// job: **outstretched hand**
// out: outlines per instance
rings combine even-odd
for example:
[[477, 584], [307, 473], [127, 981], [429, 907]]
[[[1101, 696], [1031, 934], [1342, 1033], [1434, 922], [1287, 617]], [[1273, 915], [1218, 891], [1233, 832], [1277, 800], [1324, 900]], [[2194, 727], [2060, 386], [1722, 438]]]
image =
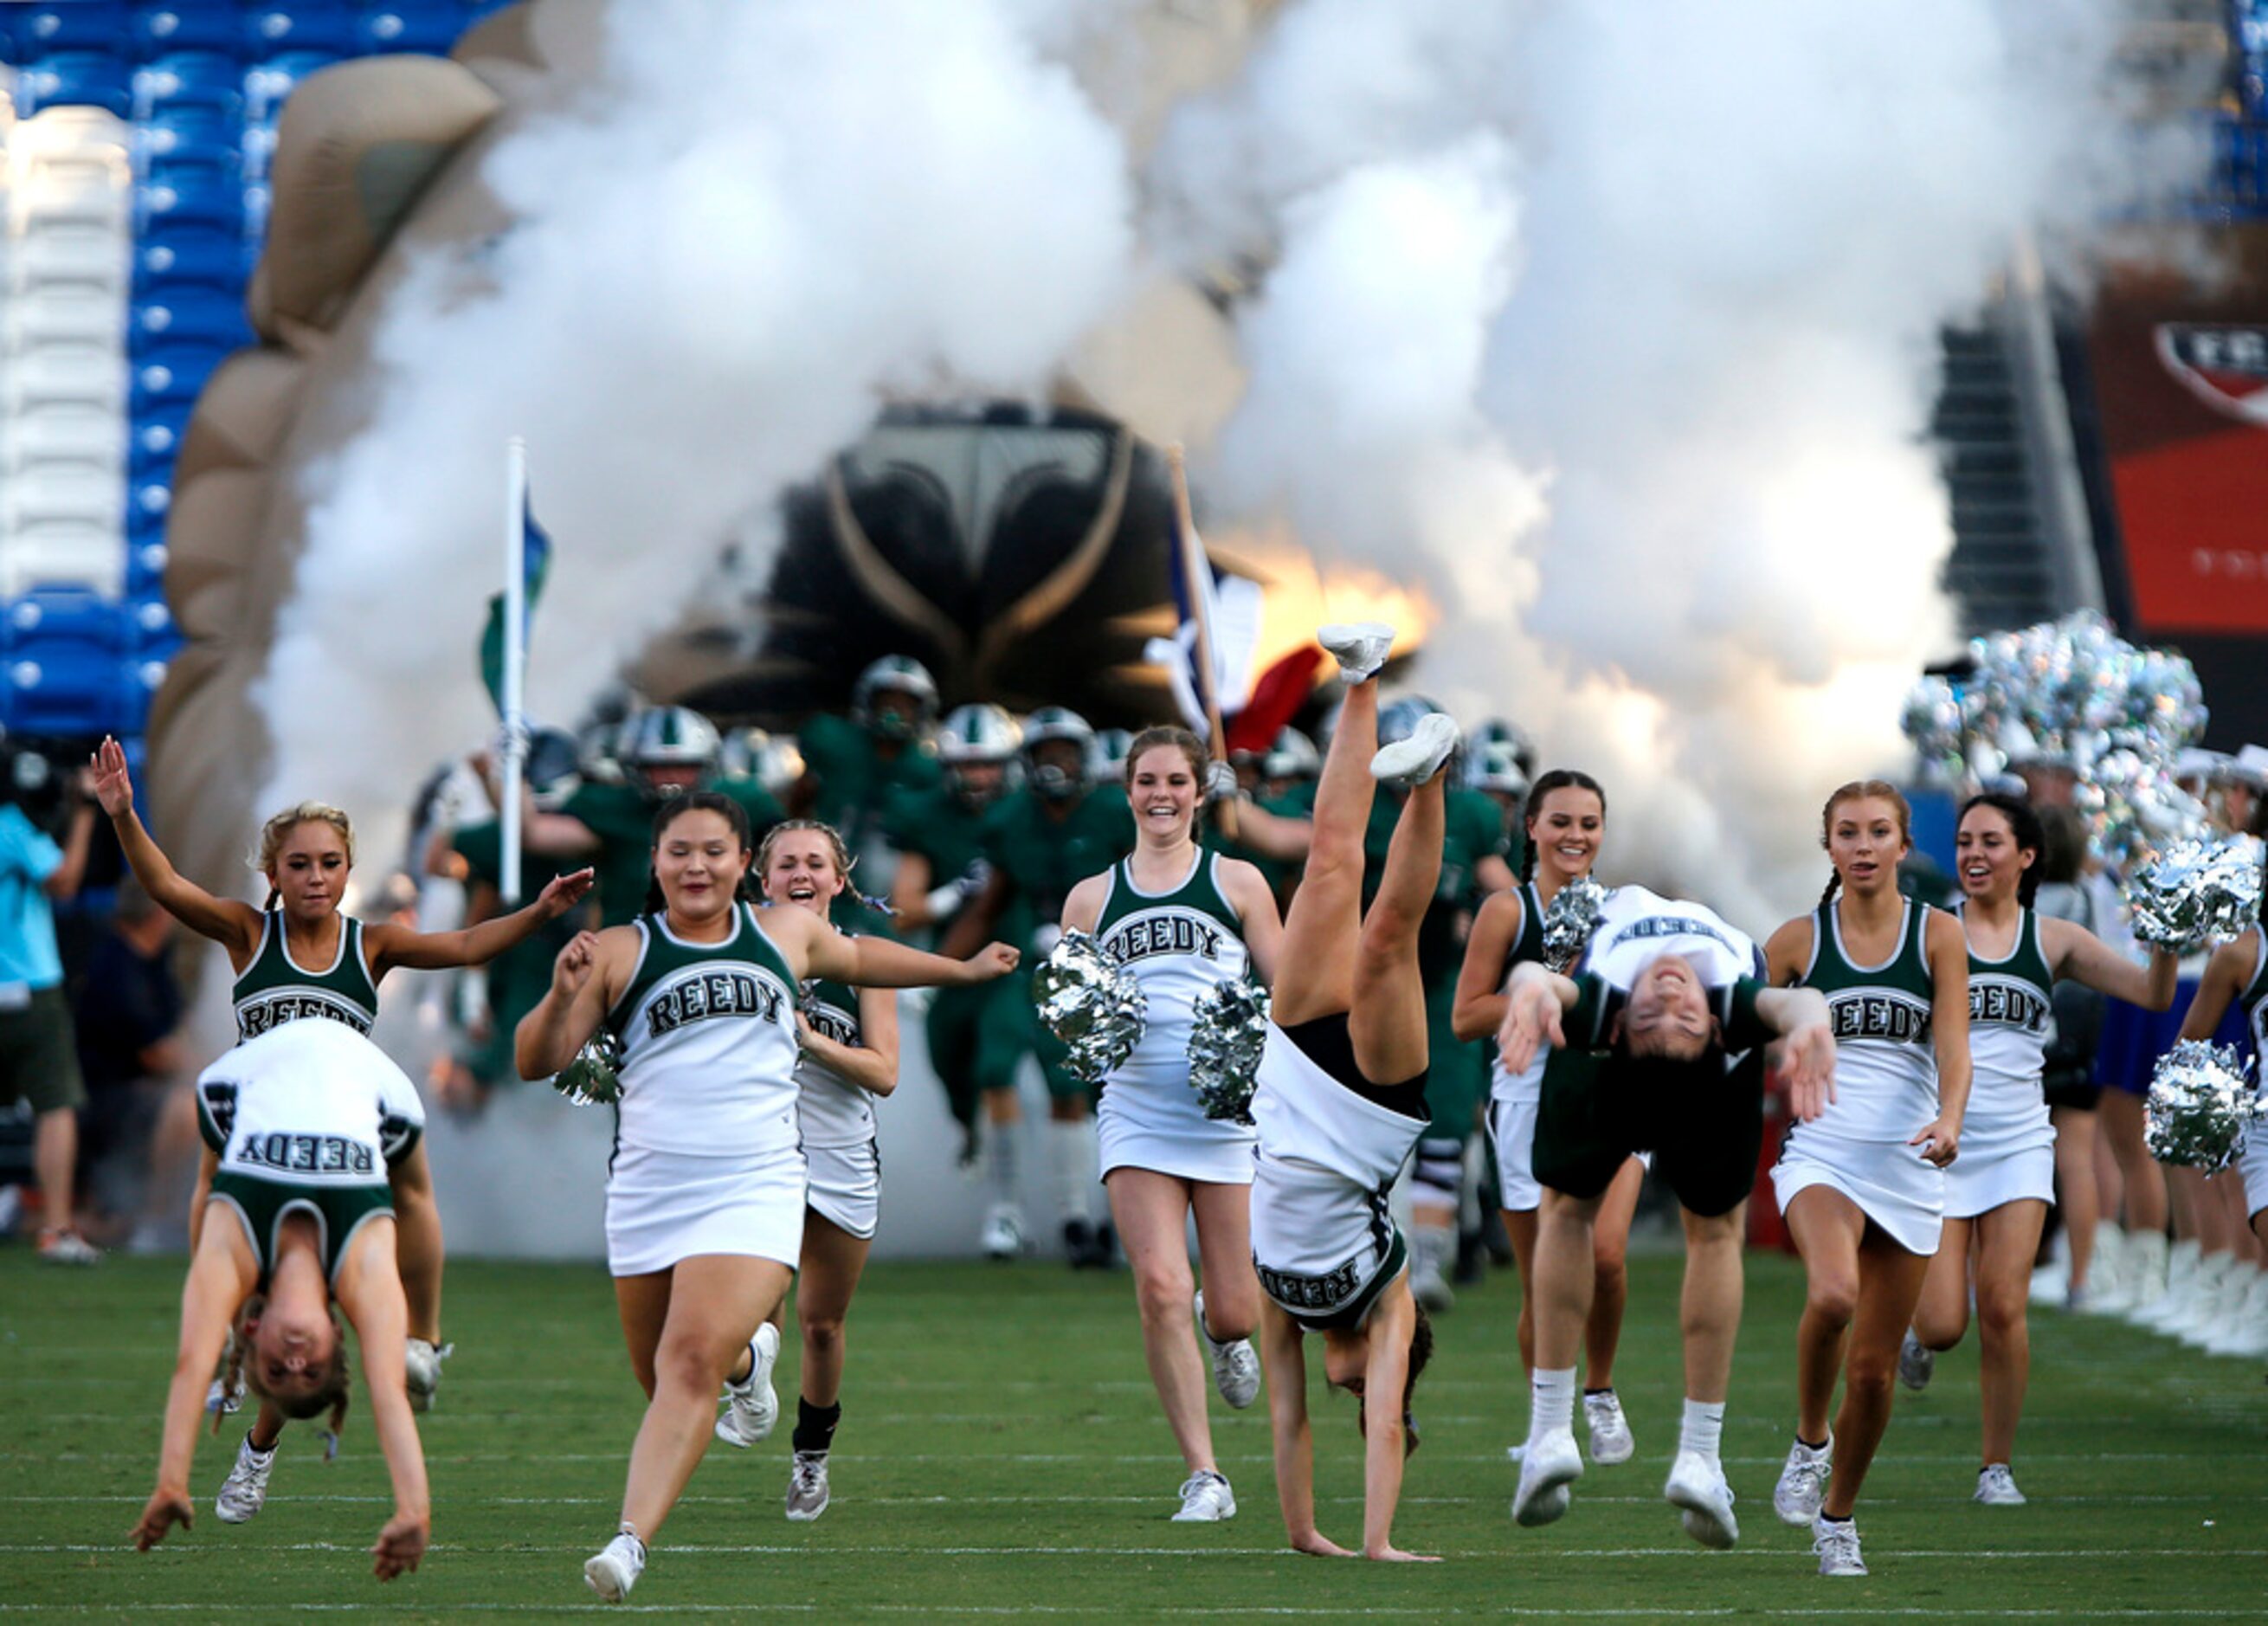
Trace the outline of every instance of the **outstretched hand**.
[[130, 1536], [137, 1551], [146, 1551], [160, 1542], [175, 1523], [186, 1529], [193, 1526], [195, 1506], [188, 1494], [160, 1489], [152, 1494]]
[[405, 1572], [416, 1571], [424, 1554], [429, 1541], [430, 1520], [423, 1516], [398, 1512], [386, 1524], [371, 1550], [374, 1556], [373, 1574], [383, 1582]]
[[978, 983], [988, 982], [1010, 974], [1016, 969], [1020, 958], [1020, 951], [1012, 946], [996, 941], [988, 944], [965, 962], [971, 969], [971, 980]]
[[1800, 1122], [1814, 1121], [1836, 1100], [1834, 1076], [1837, 1052], [1830, 1025], [1822, 1022], [1799, 1027], [1785, 1038], [1781, 1057], [1787, 1078], [1792, 1114]]
[[1497, 1036], [1502, 1062], [1509, 1072], [1516, 1075], [1529, 1067], [1540, 1046], [1547, 1042], [1555, 1047], [1564, 1047], [1563, 1007], [1557, 993], [1547, 982], [1516, 982], [1507, 998], [1506, 1012]]
[[542, 910], [547, 920], [554, 920], [568, 913], [587, 896], [595, 882], [595, 869], [587, 866], [578, 870], [557, 876], [543, 888], [536, 901], [536, 906]]
[[132, 809], [133, 791], [125, 751], [114, 738], [107, 735], [88, 764], [88, 791], [107, 816], [114, 817]]

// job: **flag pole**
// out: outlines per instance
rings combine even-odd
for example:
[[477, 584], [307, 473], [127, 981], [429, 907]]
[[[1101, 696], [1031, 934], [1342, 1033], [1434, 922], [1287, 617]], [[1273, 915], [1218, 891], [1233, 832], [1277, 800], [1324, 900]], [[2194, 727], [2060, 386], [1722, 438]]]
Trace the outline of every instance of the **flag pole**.
[[[1196, 528], [1185, 469], [1184, 447], [1176, 440], [1165, 448], [1172, 485], [1177, 535], [1174, 566], [1182, 577], [1196, 631], [1196, 682], [1208, 722], [1210, 753], [1215, 761], [1226, 761], [1226, 736], [1219, 703], [1212, 653], [1209, 583], [1210, 567]], [[1221, 805], [1220, 817], [1223, 832], [1233, 841], [1238, 835], [1237, 808], [1232, 800]]]
[[526, 574], [527, 477], [526, 441], [518, 435], [506, 440], [505, 487], [504, 636], [501, 667], [502, 760], [499, 765], [501, 853], [499, 883], [504, 905], [518, 905], [521, 890], [522, 795], [527, 735], [524, 708], [526, 614]]

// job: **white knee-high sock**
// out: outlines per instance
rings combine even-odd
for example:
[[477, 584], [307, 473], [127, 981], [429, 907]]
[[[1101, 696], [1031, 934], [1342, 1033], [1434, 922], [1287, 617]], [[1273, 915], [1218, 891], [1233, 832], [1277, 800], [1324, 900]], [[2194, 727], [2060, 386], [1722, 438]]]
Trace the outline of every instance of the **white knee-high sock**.
[[1050, 1120], [1049, 1127], [1053, 1175], [1061, 1221], [1088, 1220], [1091, 1216], [1093, 1188], [1097, 1178], [1099, 1157], [1093, 1120]]

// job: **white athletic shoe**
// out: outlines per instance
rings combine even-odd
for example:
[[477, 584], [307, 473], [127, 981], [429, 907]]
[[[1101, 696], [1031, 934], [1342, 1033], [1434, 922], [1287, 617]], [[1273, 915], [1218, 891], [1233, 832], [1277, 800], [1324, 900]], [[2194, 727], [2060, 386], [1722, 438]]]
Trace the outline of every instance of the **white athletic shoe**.
[[1820, 1574], [1826, 1577], [1864, 1576], [1867, 1574], [1854, 1520], [1848, 1519], [1830, 1521], [1822, 1517], [1812, 1521], [1814, 1549], [1820, 1560]]
[[39, 1259], [48, 1264], [81, 1268], [97, 1266], [101, 1260], [101, 1252], [72, 1228], [42, 1231], [36, 1246]]
[[216, 1512], [220, 1521], [234, 1525], [248, 1522], [261, 1511], [276, 1458], [275, 1446], [263, 1452], [254, 1449], [248, 1433], [240, 1443], [238, 1457], [217, 1497]]
[[814, 1522], [826, 1511], [830, 1500], [827, 1452], [796, 1452], [793, 1455], [791, 1479], [785, 1499], [785, 1517], [792, 1522]]
[[1432, 779], [1454, 755], [1462, 737], [1456, 721], [1444, 713], [1429, 713], [1420, 719], [1410, 735], [1379, 749], [1369, 765], [1374, 780], [1412, 789]]
[[2126, 1253], [2123, 1262], [2132, 1295], [2127, 1313], [2130, 1319], [2143, 1312], [2165, 1291], [2169, 1268], [2168, 1238], [2161, 1233], [2148, 1232], [2129, 1238]]
[[1014, 1204], [997, 1203], [988, 1211], [982, 1232], [981, 1246], [987, 1258], [996, 1260], [1012, 1260], [1023, 1253], [1026, 1244], [1026, 1232], [1022, 1216]]
[[1510, 1510], [1513, 1522], [1526, 1528], [1553, 1523], [1566, 1512], [1571, 1498], [1570, 1486], [1581, 1475], [1584, 1465], [1571, 1429], [1557, 1429], [1539, 1439], [1531, 1439], [1521, 1464], [1521, 1474]]
[[2250, 1262], [2232, 1256], [2230, 1264], [2220, 1273], [2213, 1293], [2189, 1324], [2177, 1334], [2183, 1342], [2209, 1352], [2238, 1323], [2258, 1274]]
[[1182, 1505], [1172, 1517], [1172, 1522], [1216, 1522], [1232, 1519], [1236, 1513], [1236, 1504], [1228, 1480], [1216, 1470], [1201, 1470], [1190, 1475], [1179, 1489]]
[[2097, 1223], [2088, 1280], [2089, 1296], [2088, 1313], [2102, 1315], [2122, 1315], [2135, 1305], [2134, 1282], [2129, 1267], [2128, 1248], [2124, 1232], [2114, 1221], [2105, 1220]]
[[1590, 1460], [1603, 1467], [1628, 1462], [1635, 1452], [1634, 1438], [1616, 1393], [1610, 1389], [1597, 1394], [1585, 1393], [1582, 1403], [1587, 1427]]
[[423, 1339], [408, 1338], [405, 1348], [408, 1398], [413, 1412], [423, 1413], [431, 1409], [440, 1380], [442, 1363], [453, 1353], [453, 1343], [438, 1347]]
[[1935, 1352], [1922, 1344], [1909, 1327], [1904, 1336], [1897, 1356], [1897, 1376], [1904, 1386], [1916, 1393], [1926, 1389], [1933, 1374]]
[[1831, 1435], [1824, 1445], [1815, 1450], [1797, 1440], [1793, 1444], [1773, 1493], [1773, 1509], [1782, 1522], [1796, 1528], [1816, 1524], [1827, 1484], [1831, 1476], [1833, 1442]]
[[616, 1534], [603, 1549], [585, 1562], [583, 1569], [586, 1583], [603, 1602], [620, 1602], [626, 1599], [644, 1570], [647, 1556], [646, 1546], [631, 1532], [626, 1528]]
[[2184, 1313], [2201, 1264], [2200, 1245], [2192, 1238], [2174, 1244], [2169, 1253], [2163, 1289], [2146, 1302], [2130, 1306], [2126, 1317], [2133, 1324], [2154, 1331]]
[[779, 1348], [778, 1330], [766, 1321], [750, 1341], [751, 1368], [747, 1377], [738, 1382], [727, 1379], [724, 1386], [725, 1408], [717, 1419], [715, 1437], [737, 1447], [747, 1448], [770, 1437], [777, 1424], [779, 1406], [770, 1378]]
[[1991, 1464], [1980, 1470], [1973, 1500], [1988, 1506], [2023, 1506], [2027, 1500], [2015, 1483], [2009, 1466], [2005, 1464]]
[[1350, 684], [1372, 677], [1386, 663], [1395, 639], [1395, 629], [1380, 622], [1327, 625], [1318, 629], [1317, 640], [1337, 663], [1342, 678]]
[[1203, 1292], [1200, 1289], [1194, 1296], [1193, 1306], [1197, 1329], [1209, 1352], [1214, 1381], [1224, 1401], [1233, 1408], [1242, 1409], [1250, 1407], [1258, 1393], [1261, 1378], [1260, 1363], [1248, 1337], [1217, 1341], [1205, 1326]]
[[1733, 1509], [1734, 1497], [1719, 1464], [1694, 1452], [1682, 1452], [1677, 1456], [1663, 1489], [1666, 1500], [1683, 1510], [1682, 1523], [1687, 1533], [1705, 1547], [1728, 1550], [1737, 1543], [1739, 1532]]

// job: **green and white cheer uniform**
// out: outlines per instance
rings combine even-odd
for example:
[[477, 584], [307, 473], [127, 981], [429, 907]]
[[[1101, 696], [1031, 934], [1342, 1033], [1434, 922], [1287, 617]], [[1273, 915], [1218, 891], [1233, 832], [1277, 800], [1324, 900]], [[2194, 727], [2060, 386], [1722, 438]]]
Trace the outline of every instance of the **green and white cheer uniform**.
[[1822, 1185], [1842, 1193], [1906, 1252], [1933, 1255], [1940, 1243], [1945, 1204], [1946, 1175], [1909, 1142], [1938, 1115], [1938, 1079], [1932, 1038], [1933, 985], [1926, 958], [1928, 905], [1908, 900], [1894, 950], [1885, 962], [1871, 967], [1855, 965], [1843, 944], [1837, 901], [1823, 903], [1815, 913], [1813, 957], [1799, 985], [1819, 989], [1829, 1001], [1837, 1047], [1836, 1098], [1815, 1120], [1792, 1125], [1771, 1175], [1782, 1210], [1800, 1191]]
[[1133, 882], [1130, 858], [1113, 866], [1094, 933], [1103, 951], [1126, 970], [1144, 990], [1147, 1011], [1144, 1035], [1127, 1061], [1107, 1075], [1095, 1115], [1101, 1176], [1121, 1166], [1144, 1169], [1195, 1181], [1243, 1185], [1252, 1180], [1254, 1132], [1250, 1126], [1205, 1117], [1190, 1086], [1188, 1052], [1196, 1002], [1224, 984], [1244, 978], [1248, 962], [1239, 916], [1219, 883], [1217, 855], [1200, 849], [1185, 879], [1165, 893], [1145, 893]]
[[1256, 1129], [1250, 1199], [1250, 1237], [1256, 1273], [1265, 1294], [1308, 1331], [1352, 1329], [1363, 1324], [1381, 1292], [1406, 1268], [1407, 1244], [1388, 1212], [1388, 1192], [1431, 1119], [1425, 1095], [1425, 1075], [1383, 1087], [1365, 1078], [1355, 1062], [1346, 1016], [1343, 1013], [1285, 1028], [1269, 1024], [1252, 1106]]
[[[2268, 928], [2256, 926], [2250, 931], [2255, 958], [2253, 974], [2239, 995], [2257, 1055], [2268, 1059]], [[2268, 1207], [2268, 1131], [2257, 1127], [2250, 1135], [2239, 1167], [2245, 1189], [2247, 1216], [2256, 1216]], [[2268, 1090], [2268, 1060], [2261, 1062], [2262, 1088]]]
[[282, 1024], [309, 1016], [340, 1022], [365, 1038], [373, 1028], [378, 1006], [378, 992], [364, 956], [362, 921], [341, 914], [339, 942], [329, 967], [319, 972], [305, 971], [291, 956], [283, 913], [272, 909], [263, 914], [261, 937], [253, 959], [233, 981], [232, 1001], [239, 1041], [252, 1039]]
[[[807, 1168], [807, 1208], [851, 1236], [871, 1239], [879, 1221], [880, 1163], [873, 1095], [806, 1053], [797, 1063], [800, 1135]], [[800, 1009], [806, 1021], [822, 1036], [850, 1048], [863, 1046], [858, 991], [844, 984], [814, 980], [804, 983]]]
[[293, 1020], [277, 1025], [226, 1052], [199, 1076], [195, 1095], [200, 1135], [219, 1158], [209, 1202], [231, 1209], [243, 1224], [264, 1285], [273, 1267], [283, 1220], [296, 1211], [310, 1215], [318, 1228], [326, 1276], [334, 1279], [355, 1235], [371, 1218], [393, 1214], [387, 1168], [414, 1148], [424, 1125], [422, 1102], [408, 1077], [375, 1045], [341, 1022]]
[[794, 1268], [799, 1257], [805, 1200], [805, 1160], [799, 1147], [796, 981], [784, 957], [745, 903], [734, 904], [731, 935], [719, 943], [690, 943], [672, 935], [660, 913], [639, 919], [640, 954], [631, 981], [606, 1019], [622, 1047], [616, 1143], [610, 1163], [606, 1222], [610, 1269], [615, 1276], [652, 1274], [695, 1254], [740, 1255], [772, 1259]]
[[[1533, 1173], [1533, 1144], [1549, 1046], [1544, 1044], [1522, 1072], [1513, 1074], [1491, 1046], [1491, 1085], [1488, 1126], [1498, 1172], [1500, 1208], [1513, 1212], [1529, 1212], [1540, 1207], [1543, 1190]], [[1498, 987], [1503, 987], [1518, 965], [1543, 959], [1543, 905], [1532, 881], [1517, 887], [1521, 910], [1521, 926], [1498, 975]]]
[[1970, 1219], [2020, 1199], [2053, 1201], [2054, 1131], [2043, 1090], [2044, 1049], [2052, 1024], [2052, 974], [2043, 946], [2038, 915], [2026, 908], [2021, 912], [2014, 946], [2003, 959], [1985, 959], [1971, 944], [1968, 957], [1972, 1082], [1955, 1162], [1946, 1170], [1945, 1216]]

